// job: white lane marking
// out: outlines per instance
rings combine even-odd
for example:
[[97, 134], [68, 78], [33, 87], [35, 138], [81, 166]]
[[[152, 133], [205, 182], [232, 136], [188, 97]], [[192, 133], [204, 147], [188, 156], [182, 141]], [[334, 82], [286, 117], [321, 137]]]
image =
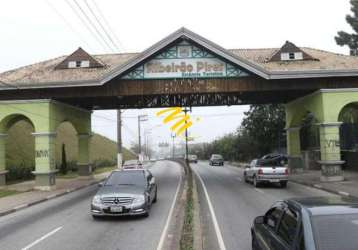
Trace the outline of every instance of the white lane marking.
[[226, 249], [222, 235], [221, 231], [219, 227], [215, 213], [208, 193], [204, 183], [202, 179], [199, 174], [195, 173], [197, 172], [193, 170], [193, 171], [198, 178], [201, 183], [202, 186], [206, 197], [213, 222], [215, 231], [217, 236], [219, 246], [220, 250], [226, 250]]
[[236, 177], [237, 180], [241, 181], [243, 180], [239, 177]]
[[256, 188], [254, 188], [254, 190], [262, 194], [265, 194], [265, 192], [260, 189]]
[[182, 181], [182, 172], [180, 168], [181, 173], [180, 174], [180, 178], [177, 187], [175, 195], [169, 212], [165, 225], [160, 238], [157, 248], [157, 250], [162, 250], [166, 236], [167, 235], [169, 226], [172, 216], [179, 192]]
[[350, 194], [346, 192], [342, 191], [338, 191], [339, 194], [345, 196], [350, 196]]
[[58, 231], [62, 229], [62, 225], [61, 227], [59, 227], [53, 230], [40, 238], [23, 248], [21, 249], [23, 250], [27, 250], [34, 246], [45, 239], [54, 234]]

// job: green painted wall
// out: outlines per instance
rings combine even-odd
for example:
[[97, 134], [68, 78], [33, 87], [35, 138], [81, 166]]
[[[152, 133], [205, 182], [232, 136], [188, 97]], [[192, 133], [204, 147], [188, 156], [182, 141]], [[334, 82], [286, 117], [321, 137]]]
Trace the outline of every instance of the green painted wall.
[[[86, 110], [81, 109], [65, 104], [50, 100], [33, 100], [29, 101], [0, 102], [0, 134], [7, 134], [10, 127], [14, 124], [21, 120], [25, 120], [29, 122], [34, 129], [35, 151], [35, 173], [48, 173], [55, 170], [55, 160], [56, 156], [55, 145], [57, 128], [64, 122], [69, 121], [73, 126], [78, 134], [91, 134], [91, 112]], [[89, 140], [81, 140], [79, 142], [79, 161], [89, 163]], [[4, 140], [0, 137], [0, 171], [5, 169], [5, 145]]]
[[[321, 160], [333, 161], [340, 160], [341, 154], [340, 155], [339, 136], [339, 123], [341, 111], [350, 103], [358, 102], [358, 91], [351, 89], [342, 89], [338, 90], [321, 90], [286, 104], [286, 128], [296, 128], [301, 126], [302, 120], [306, 114], [308, 112], [312, 113], [320, 125], [320, 142]], [[294, 156], [300, 153], [300, 140], [296, 130], [289, 130], [287, 131], [288, 147], [288, 154]]]

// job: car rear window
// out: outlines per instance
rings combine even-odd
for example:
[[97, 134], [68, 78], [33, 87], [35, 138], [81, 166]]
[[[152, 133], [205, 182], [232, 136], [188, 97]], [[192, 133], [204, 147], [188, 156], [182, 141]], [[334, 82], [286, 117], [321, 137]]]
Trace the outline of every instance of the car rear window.
[[215, 159], [221, 159], [224, 158], [220, 155], [212, 155], [212, 158]]
[[108, 178], [105, 184], [107, 187], [107, 185], [111, 186], [118, 185], [129, 185], [144, 186], [146, 182], [145, 181], [144, 175], [143, 171], [128, 170], [128, 171], [113, 172]]
[[346, 214], [344, 215], [317, 215], [312, 218], [312, 226], [314, 234], [315, 242], [318, 249], [327, 250], [358, 250], [358, 214]]

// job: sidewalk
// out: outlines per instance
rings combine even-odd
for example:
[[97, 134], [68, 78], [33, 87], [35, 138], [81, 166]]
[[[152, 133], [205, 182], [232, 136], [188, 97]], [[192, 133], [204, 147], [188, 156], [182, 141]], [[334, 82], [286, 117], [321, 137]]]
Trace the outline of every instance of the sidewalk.
[[61, 196], [74, 191], [97, 183], [108, 176], [110, 172], [107, 172], [96, 175], [95, 174], [93, 179], [83, 179], [79, 178], [67, 179], [56, 178], [56, 185], [57, 189], [53, 191], [37, 191], [33, 190], [34, 181], [29, 181], [11, 185], [8, 185], [6, 189], [11, 190], [21, 191], [21, 193], [0, 198], [0, 216], [2, 216], [16, 211], [21, 209], [56, 197]]
[[358, 172], [354, 171], [344, 171], [345, 180], [340, 182], [321, 182], [320, 180], [321, 172], [318, 170], [307, 170], [302, 173], [296, 174], [290, 174], [290, 181], [305, 185], [312, 186], [316, 188], [322, 189], [326, 191], [334, 193], [345, 196], [349, 196], [358, 197]]

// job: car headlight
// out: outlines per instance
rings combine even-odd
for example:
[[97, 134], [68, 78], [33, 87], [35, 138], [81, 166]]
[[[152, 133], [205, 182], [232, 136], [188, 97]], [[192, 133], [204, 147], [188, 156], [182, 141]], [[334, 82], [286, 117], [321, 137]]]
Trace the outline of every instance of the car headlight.
[[101, 205], [102, 203], [100, 196], [96, 195], [96, 197], [95, 195], [92, 201], [92, 204], [95, 205]]
[[143, 194], [142, 196], [137, 196], [133, 201], [134, 204], [143, 204], [145, 202], [145, 198]]

